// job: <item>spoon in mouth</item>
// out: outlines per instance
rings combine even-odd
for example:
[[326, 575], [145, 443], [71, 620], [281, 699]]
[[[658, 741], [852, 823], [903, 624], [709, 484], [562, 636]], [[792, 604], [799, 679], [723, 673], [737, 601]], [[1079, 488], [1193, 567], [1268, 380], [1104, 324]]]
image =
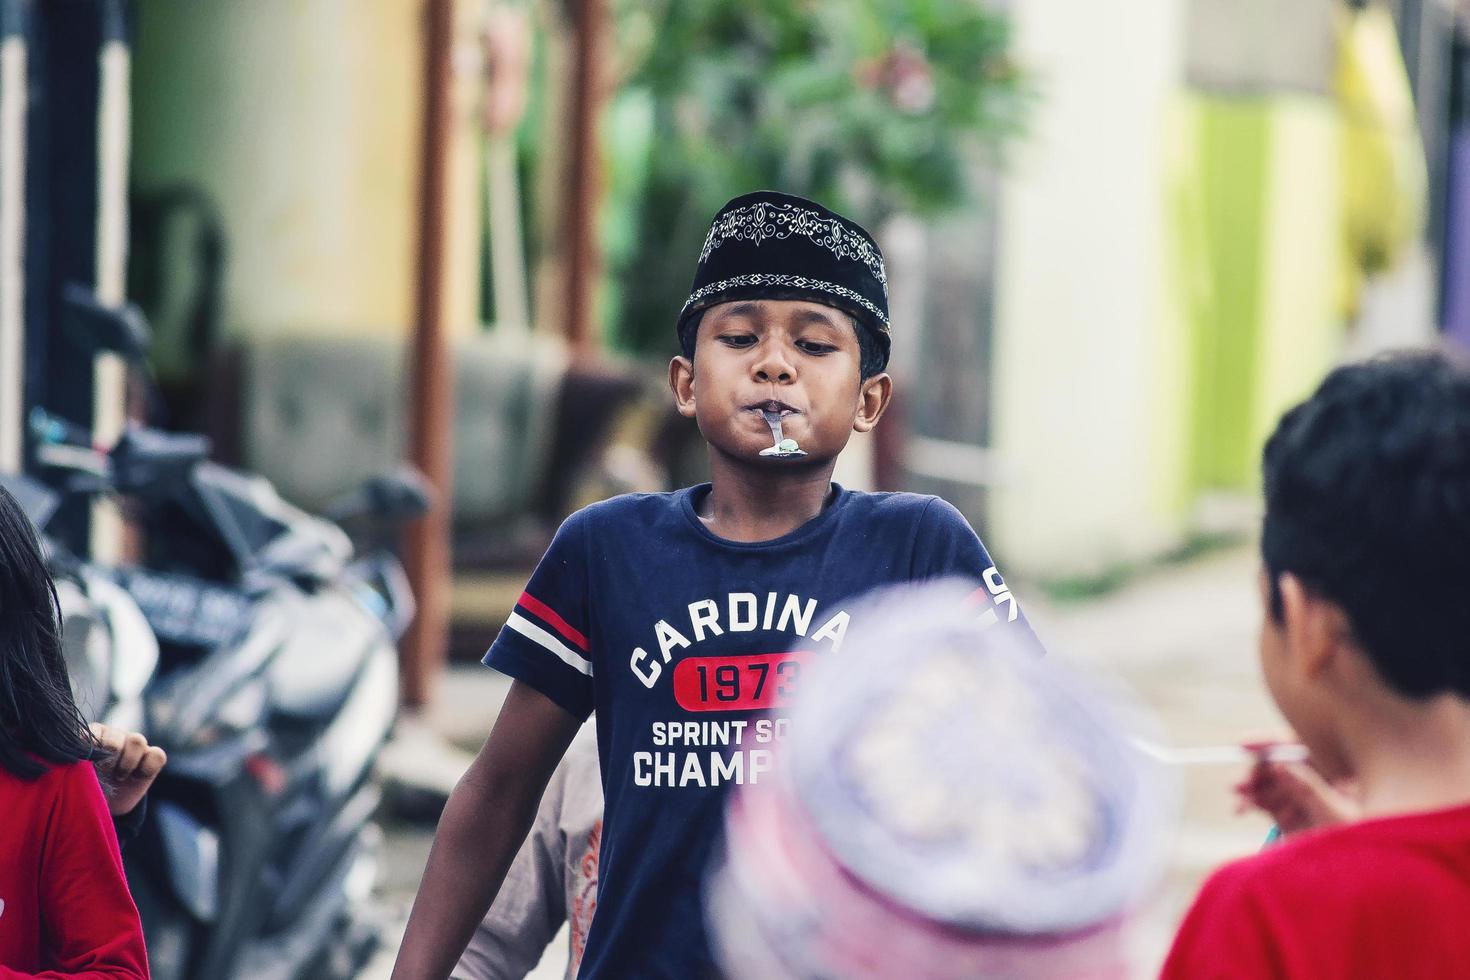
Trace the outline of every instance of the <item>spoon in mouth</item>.
[[807, 454], [799, 448], [795, 440], [784, 438], [782, 428], [780, 413], [762, 408], [761, 413], [770, 428], [774, 445], [760, 451], [759, 455], [783, 458], [801, 457]]

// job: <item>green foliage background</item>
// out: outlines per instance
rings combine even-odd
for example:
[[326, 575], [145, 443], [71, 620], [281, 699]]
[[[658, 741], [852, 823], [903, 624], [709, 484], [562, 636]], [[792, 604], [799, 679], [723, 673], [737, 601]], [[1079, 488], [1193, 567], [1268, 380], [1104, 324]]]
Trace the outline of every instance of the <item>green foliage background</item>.
[[622, 81], [603, 122], [609, 190], [601, 223], [606, 273], [601, 305], [613, 347], [632, 353], [669, 353], [673, 348], [672, 324], [687, 292], [709, 220], [726, 199], [756, 189], [776, 189], [813, 198], [874, 229], [895, 210], [929, 216], [963, 204], [970, 192], [967, 179], [977, 155], [991, 156], [1017, 128], [1027, 99], [1026, 81], [1008, 57], [1009, 22], [1003, 13], [974, 0], [614, 0], [615, 54]]

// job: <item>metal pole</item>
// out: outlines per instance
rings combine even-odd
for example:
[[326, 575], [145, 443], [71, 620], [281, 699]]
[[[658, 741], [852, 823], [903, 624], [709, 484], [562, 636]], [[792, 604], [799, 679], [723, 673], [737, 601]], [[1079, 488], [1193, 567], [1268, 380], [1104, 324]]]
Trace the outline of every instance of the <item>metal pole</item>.
[[405, 704], [420, 707], [428, 701], [433, 680], [445, 662], [449, 619], [450, 556], [449, 545], [452, 469], [453, 376], [444, 340], [444, 272], [446, 244], [445, 218], [454, 1], [426, 0], [424, 119], [421, 155], [419, 234], [416, 291], [416, 315], [410, 359], [410, 416], [408, 437], [411, 458], [437, 492], [429, 513], [408, 530], [404, 561], [418, 605], [416, 617], [405, 636], [402, 657], [402, 691]]
[[498, 331], [528, 332], [530, 324], [529, 304], [521, 221], [519, 177], [517, 172], [515, 128], [523, 115], [528, 81], [530, 50], [530, 26], [524, 9], [497, 4], [487, 11], [483, 40], [486, 73], [482, 117], [485, 133], [485, 190], [491, 278], [494, 303], [491, 320]]
[[0, 472], [19, 472], [23, 464], [24, 426], [23, 412], [25, 367], [24, 348], [24, 310], [25, 162], [26, 154], [27, 54], [24, 23], [25, 7], [17, 0], [0, 0]]
[[575, 354], [585, 354], [594, 348], [596, 340], [592, 314], [594, 286], [599, 263], [595, 233], [600, 184], [600, 165], [597, 126], [603, 73], [602, 44], [605, 21], [605, 0], [576, 0], [574, 26], [571, 154], [565, 228], [567, 255], [567, 287], [568, 295], [565, 335]]
[[494, 133], [487, 136], [485, 146], [487, 220], [494, 305], [492, 321], [497, 330], [514, 329], [521, 333], [529, 330], [530, 319], [519, 204], [519, 179], [516, 171], [514, 137], [503, 133]]
[[[108, 307], [121, 307], [126, 299], [127, 194], [130, 120], [130, 54], [126, 37], [126, 0], [103, 0], [100, 11], [101, 33], [97, 127], [97, 207], [95, 253], [95, 293], [98, 300]], [[126, 368], [122, 358], [112, 354], [98, 354], [94, 367], [94, 409], [92, 429], [94, 438], [100, 445], [111, 445], [124, 429], [127, 405]], [[90, 538], [91, 557], [105, 564], [115, 564], [124, 558], [125, 532], [119, 511], [111, 501], [99, 497], [93, 505]]]

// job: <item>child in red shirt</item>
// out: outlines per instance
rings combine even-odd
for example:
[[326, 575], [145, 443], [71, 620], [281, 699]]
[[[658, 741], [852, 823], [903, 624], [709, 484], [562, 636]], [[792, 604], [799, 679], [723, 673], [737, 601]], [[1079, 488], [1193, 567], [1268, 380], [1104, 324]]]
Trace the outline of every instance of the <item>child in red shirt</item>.
[[32, 529], [15, 499], [0, 487], [0, 980], [31, 978], [93, 980], [147, 980], [148, 970], [140, 921], [125, 880], [111, 817], [90, 758], [97, 745], [73, 701], [62, 652], [55, 595]]
[[[1266, 447], [1262, 593], [1267, 610], [1259, 647], [1264, 676], [1270, 694], [1311, 754], [1311, 768], [1262, 762], [1242, 789], [1247, 799], [1273, 813], [1288, 836], [1284, 844], [1220, 869], [1207, 881], [1177, 937], [1162, 974], [1168, 980], [1232, 978], [1407, 980], [1470, 976], [1470, 747], [1470, 371], [1440, 354], [1397, 355], [1335, 370], [1309, 400], [1286, 414]], [[1331, 786], [1347, 779], [1355, 786], [1350, 796]]]

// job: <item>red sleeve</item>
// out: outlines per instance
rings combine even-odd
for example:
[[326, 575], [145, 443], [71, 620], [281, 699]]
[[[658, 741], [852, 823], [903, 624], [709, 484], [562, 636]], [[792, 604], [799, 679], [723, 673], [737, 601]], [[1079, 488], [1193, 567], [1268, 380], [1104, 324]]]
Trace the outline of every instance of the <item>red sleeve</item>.
[[42, 852], [40, 889], [43, 956], [55, 968], [31, 975], [0, 965], [0, 980], [148, 980], [148, 968], [140, 920], [125, 880], [120, 853], [107, 807], [93, 767], [85, 761], [66, 768], [46, 829]]
[[1180, 928], [1161, 974], [1161, 980], [1260, 980], [1284, 975], [1276, 936], [1268, 913], [1251, 895], [1249, 872], [1239, 865], [1231, 865], [1219, 870], [1206, 881]]

